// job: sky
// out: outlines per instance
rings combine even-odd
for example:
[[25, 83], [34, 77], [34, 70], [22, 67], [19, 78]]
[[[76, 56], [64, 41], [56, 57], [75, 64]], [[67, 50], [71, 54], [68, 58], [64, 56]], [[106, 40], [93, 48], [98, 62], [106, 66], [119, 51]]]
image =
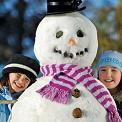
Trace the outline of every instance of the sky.
[[[105, 5], [105, 2], [113, 4], [115, 6], [117, 5], [119, 0], [92, 0], [94, 4], [94, 2], [97, 7], [101, 7]], [[88, 1], [88, 0], [87, 0]], [[91, 0], [90, 1], [91, 1]], [[98, 2], [99, 1], [99, 2]]]

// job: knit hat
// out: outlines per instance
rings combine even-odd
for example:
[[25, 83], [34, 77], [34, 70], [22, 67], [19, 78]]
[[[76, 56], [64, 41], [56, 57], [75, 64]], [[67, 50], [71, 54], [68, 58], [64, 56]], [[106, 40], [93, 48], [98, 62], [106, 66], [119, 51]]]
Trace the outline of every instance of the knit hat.
[[103, 66], [109, 65], [117, 68], [122, 72], [122, 53], [120, 53], [116, 51], [108, 50], [110, 51], [105, 51], [101, 56], [99, 60], [98, 64], [97, 68], [98, 66], [98, 69]]
[[14, 54], [16, 55], [13, 55], [7, 63], [5, 67], [3, 68], [2, 73], [3, 76], [8, 73], [18, 73], [16, 72], [24, 74], [28, 77], [30, 78], [31, 82], [31, 84], [36, 81], [37, 76], [39, 73], [40, 67], [39, 63], [35, 60], [29, 57], [19, 54]]

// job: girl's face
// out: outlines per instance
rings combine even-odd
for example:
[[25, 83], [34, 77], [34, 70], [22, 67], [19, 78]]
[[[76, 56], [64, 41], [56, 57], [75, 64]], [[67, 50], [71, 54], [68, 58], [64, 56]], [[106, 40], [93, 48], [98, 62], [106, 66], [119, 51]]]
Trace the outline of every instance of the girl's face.
[[121, 78], [121, 74], [120, 70], [114, 67], [110, 66], [104, 66], [100, 68], [99, 71], [99, 75], [98, 73], [99, 77], [98, 75], [100, 81], [109, 89], [112, 89], [117, 87], [120, 82]]
[[9, 73], [9, 83], [10, 91], [13, 92], [20, 92], [25, 90], [28, 86], [30, 82], [30, 80], [25, 74], [17, 73]]

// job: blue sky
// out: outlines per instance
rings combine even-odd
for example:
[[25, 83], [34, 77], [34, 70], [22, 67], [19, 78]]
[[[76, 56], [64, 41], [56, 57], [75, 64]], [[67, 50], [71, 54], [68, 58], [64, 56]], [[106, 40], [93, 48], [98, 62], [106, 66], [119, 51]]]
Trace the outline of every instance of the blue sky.
[[[110, 3], [114, 5], [115, 7], [117, 5], [119, 0], [89, 0], [91, 1], [94, 3], [96, 3], [94, 4], [98, 7], [101, 7], [105, 5], [105, 3]], [[88, 0], [86, 0], [86, 1], [90, 1]]]

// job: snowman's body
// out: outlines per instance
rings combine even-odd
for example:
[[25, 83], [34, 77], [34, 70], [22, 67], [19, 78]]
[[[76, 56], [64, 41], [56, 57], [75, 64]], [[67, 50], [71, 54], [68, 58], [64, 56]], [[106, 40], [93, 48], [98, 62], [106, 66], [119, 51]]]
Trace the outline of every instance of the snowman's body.
[[[77, 13], [72, 13], [60, 15], [58, 15], [46, 17], [40, 23], [37, 29], [35, 47], [35, 52], [36, 56], [40, 62], [41, 63], [45, 65], [48, 64], [63, 64], [61, 63], [69, 64], [73, 64], [77, 65], [81, 67], [90, 66], [92, 63], [96, 55], [97, 49], [97, 34], [96, 29], [92, 23], [86, 18], [79, 13], [75, 12]], [[69, 103], [65, 104], [55, 102], [50, 100], [43, 97], [38, 93], [36, 91], [42, 87], [49, 83], [53, 76], [45, 76], [41, 78], [40, 78], [22, 94], [18, 101], [13, 107], [12, 111], [11, 122], [107, 122], [107, 113], [105, 109], [96, 99], [82, 84], [82, 83], [77, 84], [73, 89], [78, 88], [81, 92], [81, 93], [80, 97], [76, 98], [72, 96], [70, 99]], [[73, 117], [73, 110], [76, 108], [80, 108], [82, 111], [82, 116], [78, 118]]]
[[[54, 102], [51, 101], [43, 98], [37, 93], [35, 91], [39, 89], [41, 87], [47, 84], [50, 79], [51, 81], [51, 77], [46, 77], [38, 79], [38, 81], [25, 91], [23, 95], [20, 97], [19, 102], [17, 102], [13, 108], [12, 117], [12, 122], [107, 122], [106, 119], [106, 111], [100, 104], [91, 94], [88, 90], [87, 90], [80, 84], [75, 87], [81, 90], [81, 97], [78, 98], [72, 97], [69, 104], [62, 104]], [[74, 118], [73, 115], [73, 110], [76, 108], [81, 108], [81, 109], [83, 112], [83, 116], [80, 118]]]

